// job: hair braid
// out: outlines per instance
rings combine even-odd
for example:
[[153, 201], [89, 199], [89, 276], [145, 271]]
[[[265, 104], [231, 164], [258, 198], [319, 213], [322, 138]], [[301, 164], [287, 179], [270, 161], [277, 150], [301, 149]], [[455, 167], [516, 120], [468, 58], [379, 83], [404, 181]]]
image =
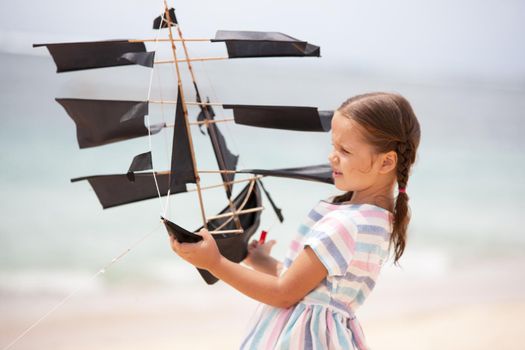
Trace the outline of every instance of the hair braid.
[[396, 152], [398, 156], [397, 175], [397, 180], [399, 188], [405, 188], [407, 185], [409, 175], [409, 171], [411, 164], [411, 149], [409, 144], [405, 142], [398, 143]]
[[[409, 206], [408, 205], [409, 198], [407, 192], [401, 191], [398, 195], [395, 202], [394, 213], [394, 223], [393, 232], [391, 236], [391, 243], [394, 247], [394, 261], [397, 262], [402, 255], [406, 246], [407, 230], [411, 215]], [[406, 142], [398, 143], [396, 153], [398, 154], [397, 173], [397, 181], [399, 189], [405, 189], [408, 182], [411, 163], [411, 146]]]

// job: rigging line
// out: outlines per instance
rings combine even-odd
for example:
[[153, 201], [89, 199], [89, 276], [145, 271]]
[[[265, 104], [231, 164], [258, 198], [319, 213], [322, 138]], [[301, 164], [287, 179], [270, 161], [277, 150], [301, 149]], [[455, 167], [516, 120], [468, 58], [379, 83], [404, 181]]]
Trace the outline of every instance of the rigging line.
[[[205, 74], [208, 84], [211, 88], [214, 102], [219, 100], [215, 89], [212, 83], [207, 71], [205, 67], [205, 63], [203, 62], [199, 66], [201, 67]], [[236, 141], [235, 137], [233, 137], [233, 133], [230, 127], [232, 123], [226, 123], [225, 127], [229, 137], [229, 140], [232, 140], [234, 151], [239, 155], [239, 148]], [[280, 224], [280, 222], [278, 219], [274, 219], [273, 223], [266, 231], [268, 232], [276, 226]], [[241, 167], [246, 169], [248, 167], [244, 164], [242, 156], [238, 158], [238, 163]]]
[[[153, 176], [157, 192], [160, 202], [160, 206], [161, 212], [164, 212], [164, 207], [162, 201], [162, 195], [161, 195], [157, 179], [155, 174], [155, 170], [153, 164], [153, 160], [152, 163]], [[148, 129], [148, 137], [149, 149], [151, 153], [152, 151], [152, 144], [151, 139], [150, 122], [149, 117], [150, 116], [146, 115], [146, 121]]]
[[169, 197], [171, 189], [168, 189], [167, 195], [165, 208], [164, 209], [164, 213], [163, 217], [167, 218], [167, 214], [169, 210]]
[[[201, 67], [205, 74], [208, 84], [211, 88], [214, 101], [218, 101], [217, 94], [205, 67], [205, 62], [199, 65]], [[232, 140], [236, 153], [239, 154], [239, 148], [236, 142], [236, 140], [230, 127], [231, 123], [226, 123], [225, 127], [227, 131], [230, 140]], [[266, 230], [268, 232], [281, 223], [279, 220], [274, 218], [273, 224]], [[238, 163], [242, 168], [247, 168], [242, 159], [244, 159], [241, 157], [238, 158]]]
[[[165, 209], [163, 205], [162, 196], [159, 187], [157, 178], [155, 173], [155, 169], [152, 161], [153, 178], [155, 183], [156, 188], [159, 199], [159, 201], [161, 212], [165, 213]], [[152, 140], [151, 133], [149, 111], [146, 117], [146, 122], [148, 130], [148, 138], [149, 150], [151, 154], [153, 150], [152, 147]], [[147, 99], [148, 101], [150, 100], [153, 80], [154, 71], [154, 67], [152, 67], [150, 74]], [[155, 41], [154, 50], [156, 53], [160, 30], [158, 30], [156, 34]], [[161, 18], [160, 26], [162, 26], [163, 19]]]
[[[167, 132], [163, 132], [163, 137], [165, 149], [166, 164], [170, 164], [170, 159], [169, 154], [170, 146], [168, 142], [168, 137]], [[167, 218], [169, 213], [169, 200], [171, 192], [171, 188], [168, 188], [164, 209], [164, 213], [163, 217]], [[157, 74], [159, 89], [159, 94], [162, 102], [163, 97], [161, 80], [160, 78], [161, 74]], [[167, 126], [165, 113], [164, 104], [161, 104], [161, 113], [163, 124]], [[171, 183], [171, 173], [170, 171], [169, 179], [169, 183]]]
[[[206, 128], [214, 149], [218, 154], [217, 161], [220, 168], [227, 169], [226, 160], [224, 156], [223, 151], [220, 146], [217, 134], [218, 128], [215, 124], [210, 127], [207, 123]], [[202, 98], [199, 91], [193, 70], [188, 50], [184, 41], [182, 31], [179, 24], [176, 27], [179, 37], [182, 41], [182, 44], [187, 64], [196, 93], [196, 99], [198, 102], [202, 102]], [[225, 189], [230, 210], [234, 213], [235, 211], [235, 207], [230, 197], [232, 188], [230, 185], [226, 184], [225, 177], [221, 175], [221, 178]], [[212, 119], [209, 111], [207, 107], [202, 109], [207, 121]], [[234, 215], [234, 221], [237, 228], [242, 230], [242, 226], [238, 217]], [[228, 196], [228, 192], [230, 192], [230, 196]]]
[[[169, 74], [173, 75], [171, 76], [176, 76], [176, 74], [177, 74], [173, 65], [170, 65], [170, 70]], [[166, 164], [169, 164], [170, 172], [168, 179], [168, 180], [171, 185], [171, 163], [168, 157], [168, 163]], [[175, 106], [175, 112], [173, 115], [177, 116], [176, 115], [176, 104], [178, 101], [178, 97], [177, 95], [173, 101]], [[166, 203], [169, 203], [171, 193], [169, 192], [168, 192], [166, 200]], [[166, 101], [161, 100], [161, 104], [164, 104]], [[173, 130], [173, 133], [172, 138], [173, 140], [175, 130]], [[175, 124], [175, 119], [174, 117], [174, 123], [172, 124]], [[167, 218], [168, 218], [168, 216], [164, 216]]]
[[[254, 188], [255, 183], [255, 179], [250, 179], [250, 182], [248, 190], [246, 196], [243, 200], [239, 206], [239, 210], [241, 210], [245, 207]], [[234, 217], [232, 216], [223, 222], [220, 226], [215, 229], [218, 230], [219, 230], [229, 223]]]
[[[165, 152], [166, 160], [167, 164], [169, 164], [169, 149], [168, 136], [166, 132], [163, 132], [163, 137], [166, 150]], [[157, 76], [157, 80], [159, 91], [160, 101], [163, 101], [163, 95], [162, 86], [161, 75], [158, 71], [156, 75]], [[161, 115], [163, 123], [168, 127], [166, 120], [165, 112], [164, 103], [160, 103], [161, 111]]]
[[[169, 153], [169, 149], [168, 136], [167, 132], [162, 132], [163, 136], [165, 151], [164, 153], [166, 158], [166, 164], [170, 164]], [[157, 70], [157, 80], [159, 92], [160, 99], [161, 103], [163, 101], [163, 96], [161, 76], [162, 74]], [[164, 209], [164, 213], [163, 217], [168, 217], [169, 209], [169, 200], [171, 189], [168, 188]], [[167, 124], [165, 112], [164, 103], [160, 104], [161, 110], [161, 116], [163, 122], [166, 128]], [[171, 182], [171, 172], [168, 180]]]
[[[208, 83], [212, 91], [213, 102], [214, 101], [218, 101], [217, 94], [213, 84], [211, 80], [205, 67], [205, 63], [203, 62], [199, 65], [204, 73]], [[226, 123], [226, 129], [228, 133], [229, 139], [229, 140], [233, 140], [232, 141], [234, 148], [234, 152], [239, 155], [240, 155], [239, 151], [240, 149], [237, 144], [235, 140], [235, 137], [233, 137], [233, 133], [230, 128], [228, 124], [230, 124], [231, 123]], [[243, 157], [238, 156], [238, 163], [242, 168], [246, 168], [246, 166], [243, 161]]]
[[159, 229], [161, 225], [160, 222], [154, 229], [142, 237], [119, 254], [101, 268], [86, 281], [86, 284], [79, 287], [72, 292], [67, 295], [47, 312], [36, 321], [34, 322], [19, 335], [10, 343], [5, 347], [4, 346], [3, 350], [7, 350], [11, 348], [22, 339], [33, 329], [43, 322], [47, 318], [66, 303], [70, 299], [84, 289], [96, 278], [100, 275], [103, 274], [132, 250]]

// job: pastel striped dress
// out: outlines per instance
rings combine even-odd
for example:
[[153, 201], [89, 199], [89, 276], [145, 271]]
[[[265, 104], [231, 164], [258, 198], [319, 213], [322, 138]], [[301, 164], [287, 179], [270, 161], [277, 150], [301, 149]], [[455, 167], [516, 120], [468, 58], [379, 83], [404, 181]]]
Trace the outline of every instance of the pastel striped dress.
[[286, 309], [260, 303], [250, 322], [240, 349], [367, 349], [362, 329], [355, 316], [355, 311], [362, 304], [374, 287], [383, 262], [388, 257], [389, 238], [392, 227], [393, 215], [387, 210], [371, 204], [334, 204], [330, 198], [321, 201], [313, 208], [299, 228], [296, 236], [290, 244], [281, 274], [285, 273], [304, 246], [310, 246], [328, 271], [328, 276], [313, 290], [294, 306]]

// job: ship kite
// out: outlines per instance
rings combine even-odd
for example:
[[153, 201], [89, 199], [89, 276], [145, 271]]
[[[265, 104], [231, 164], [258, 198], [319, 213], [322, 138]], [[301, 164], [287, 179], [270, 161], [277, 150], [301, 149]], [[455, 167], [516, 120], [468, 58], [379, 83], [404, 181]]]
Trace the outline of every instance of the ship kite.
[[[75, 124], [79, 149], [96, 147], [141, 137], [150, 137], [150, 149], [134, 157], [128, 169], [122, 173], [85, 176], [71, 179], [72, 182], [87, 181], [94, 191], [103, 208], [110, 208], [159, 197], [176, 195], [187, 192], [196, 192], [203, 225], [196, 230], [189, 231], [175, 223], [173, 218], [160, 217], [168, 232], [181, 242], [197, 242], [202, 238], [194, 232], [206, 227], [216, 241], [222, 255], [239, 264], [247, 255], [248, 242], [259, 227], [264, 193], [280, 222], [284, 220], [281, 210], [275, 203], [261, 180], [265, 175], [333, 184], [329, 164], [308, 165], [303, 167], [276, 169], [236, 169], [239, 157], [230, 151], [218, 124], [226, 122], [254, 127], [294, 131], [329, 132], [333, 111], [320, 111], [317, 107], [264, 105], [227, 104], [203, 99], [192, 68], [192, 62], [249, 58], [280, 57], [320, 57], [320, 47], [279, 32], [217, 30], [214, 38], [184, 38], [173, 8], [169, 8], [164, 0], [164, 12], [153, 20], [153, 30], [167, 32], [167, 38], [118, 40], [34, 44], [33, 47], [46, 47], [55, 62], [58, 73], [132, 65], [137, 65], [153, 69], [158, 65], [172, 64], [177, 72], [177, 99], [173, 101], [148, 98], [141, 100], [111, 100], [72, 98], [55, 98]], [[173, 129], [170, 170], [154, 172], [151, 138], [167, 129]], [[209, 136], [217, 164], [217, 170], [198, 170], [193, 143], [194, 131], [191, 127], [197, 127], [200, 133]], [[206, 216], [203, 198], [204, 190], [223, 186], [227, 203], [221, 212], [213, 216]], [[227, 56], [190, 58], [187, 43], [206, 42], [216, 45], [225, 45]], [[149, 124], [149, 114], [151, 104], [175, 104], [174, 123]], [[155, 51], [146, 51], [146, 43], [169, 43], [172, 55], [168, 61], [155, 58]], [[188, 100], [187, 88], [182, 84], [181, 73], [184, 64], [192, 77], [193, 101]], [[223, 183], [204, 186], [199, 178], [202, 173], [219, 173]], [[218, 279], [207, 271], [197, 269], [207, 284], [214, 284]], [[215, 110], [222, 109], [221, 115], [232, 114], [231, 118], [216, 119]], [[233, 186], [238, 183], [245, 183], [239, 193], [234, 196]], [[247, 179], [236, 179], [236, 174], [242, 174]], [[181, 49], [185, 58], [179, 57]]]

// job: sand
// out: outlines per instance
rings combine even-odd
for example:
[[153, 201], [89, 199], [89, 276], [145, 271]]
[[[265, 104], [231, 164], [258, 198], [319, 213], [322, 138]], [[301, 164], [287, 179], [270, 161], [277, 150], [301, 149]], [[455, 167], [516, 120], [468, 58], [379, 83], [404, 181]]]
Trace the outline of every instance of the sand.
[[[445, 273], [435, 271], [415, 280], [412, 271], [390, 268], [358, 314], [371, 349], [525, 349], [525, 283], [522, 272], [525, 267], [525, 259], [500, 259], [453, 268]], [[128, 286], [77, 295], [19, 341], [12, 349], [233, 349], [237, 348], [248, 321], [257, 304], [222, 283], [211, 287], [198, 283], [192, 288]], [[26, 295], [0, 295], [0, 348], [2, 349], [28, 326], [55, 305], [63, 296], [59, 295]]]

